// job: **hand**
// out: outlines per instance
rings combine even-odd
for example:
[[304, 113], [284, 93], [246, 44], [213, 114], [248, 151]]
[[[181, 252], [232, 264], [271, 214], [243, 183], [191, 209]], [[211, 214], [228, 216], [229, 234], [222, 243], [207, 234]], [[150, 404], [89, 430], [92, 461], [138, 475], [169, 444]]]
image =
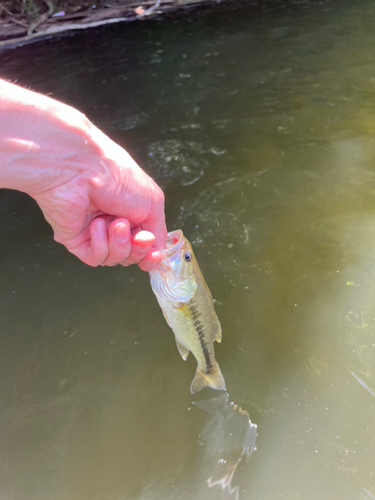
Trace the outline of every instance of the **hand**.
[[46, 219], [53, 227], [55, 240], [65, 245], [69, 251], [91, 266], [105, 265], [112, 266], [119, 264], [126, 266], [137, 263], [142, 270], [149, 271], [159, 263], [162, 257], [161, 249], [165, 248], [166, 232], [164, 209], [164, 196], [161, 190], [138, 166], [124, 150], [106, 138], [107, 152], [101, 151], [100, 168], [84, 170], [84, 174], [33, 196], [42, 209]]
[[136, 263], [145, 271], [152, 270], [162, 259], [161, 249], [165, 248], [166, 232], [164, 209], [164, 196], [161, 190], [121, 147], [112, 141], [92, 124], [78, 111], [57, 101], [0, 80], [0, 186], [27, 192], [36, 200], [54, 231], [55, 240], [63, 244], [85, 263], [92, 266], [121, 264], [125, 266]]

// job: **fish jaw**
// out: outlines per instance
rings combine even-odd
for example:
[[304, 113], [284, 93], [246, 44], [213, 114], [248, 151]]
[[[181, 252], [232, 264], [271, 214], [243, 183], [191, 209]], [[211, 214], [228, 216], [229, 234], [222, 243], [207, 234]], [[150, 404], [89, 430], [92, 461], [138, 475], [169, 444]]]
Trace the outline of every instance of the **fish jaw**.
[[163, 260], [168, 258], [174, 255], [175, 252], [180, 248], [183, 243], [184, 236], [182, 230], [177, 230], [167, 233], [166, 249], [162, 250], [163, 256]]

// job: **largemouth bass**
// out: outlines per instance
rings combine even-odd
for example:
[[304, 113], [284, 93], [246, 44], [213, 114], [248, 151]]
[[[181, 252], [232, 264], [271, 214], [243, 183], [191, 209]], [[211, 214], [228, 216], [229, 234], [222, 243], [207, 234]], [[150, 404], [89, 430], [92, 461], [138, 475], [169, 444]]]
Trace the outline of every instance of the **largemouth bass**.
[[165, 318], [174, 333], [178, 350], [184, 360], [186, 360], [190, 350], [196, 359], [198, 366], [189, 391], [193, 394], [207, 386], [219, 390], [225, 390], [225, 382], [218, 364], [215, 359], [213, 341], [221, 342], [222, 336], [221, 325], [215, 312], [212, 296], [201, 272], [189, 241], [183, 235], [181, 229], [168, 233], [167, 248], [163, 251], [164, 256], [157, 268], [149, 272], [152, 289], [156, 296]]

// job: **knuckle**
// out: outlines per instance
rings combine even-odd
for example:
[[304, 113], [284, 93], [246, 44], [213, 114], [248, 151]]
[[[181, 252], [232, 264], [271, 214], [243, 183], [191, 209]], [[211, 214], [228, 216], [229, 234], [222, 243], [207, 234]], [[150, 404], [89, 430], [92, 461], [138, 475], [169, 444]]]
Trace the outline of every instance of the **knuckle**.
[[156, 204], [164, 206], [165, 201], [165, 197], [164, 193], [161, 188], [157, 185], [155, 184], [156, 187], [155, 192], [155, 200]]

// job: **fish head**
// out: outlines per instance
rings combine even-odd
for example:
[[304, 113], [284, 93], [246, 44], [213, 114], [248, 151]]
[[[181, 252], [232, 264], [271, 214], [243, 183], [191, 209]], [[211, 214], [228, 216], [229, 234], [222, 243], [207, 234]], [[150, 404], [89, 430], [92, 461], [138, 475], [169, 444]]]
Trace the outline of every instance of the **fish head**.
[[152, 289], [156, 295], [166, 300], [182, 303], [191, 299], [194, 295], [197, 289], [197, 274], [199, 270], [192, 248], [188, 240], [184, 236], [182, 230], [177, 230], [172, 232], [168, 233], [166, 248], [163, 252], [163, 258], [159, 265], [149, 273], [151, 282]]
[[180, 280], [182, 281], [194, 278], [195, 265], [196, 261], [190, 242], [183, 236], [181, 229], [168, 234], [166, 254], [166, 263], [170, 270], [176, 280]]

